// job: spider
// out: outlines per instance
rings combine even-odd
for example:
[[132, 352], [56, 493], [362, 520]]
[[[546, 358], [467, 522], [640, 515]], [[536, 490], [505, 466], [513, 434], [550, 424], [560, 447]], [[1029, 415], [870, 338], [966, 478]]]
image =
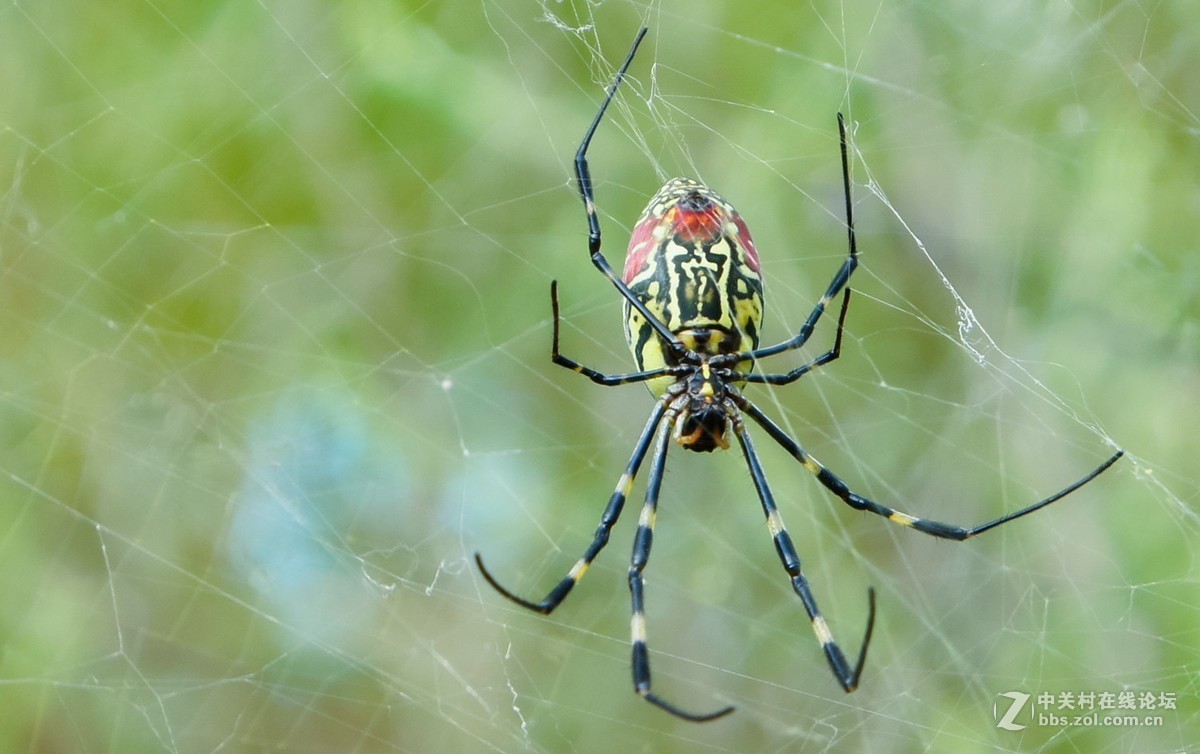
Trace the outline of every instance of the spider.
[[[774, 346], [758, 347], [764, 308], [759, 257], [745, 222], [728, 201], [696, 180], [672, 178], [658, 191], [634, 226], [622, 277], [616, 276], [601, 250], [601, 232], [587, 158], [588, 147], [648, 29], [640, 30], [574, 156], [577, 186], [587, 214], [589, 255], [594, 266], [614, 285], [624, 299], [625, 334], [639, 371], [608, 375], [563, 356], [559, 349], [560, 314], [556, 280], [550, 285], [553, 320], [552, 361], [603, 386], [645, 382], [657, 399], [585, 553], [539, 603], [527, 600], [502, 587], [475, 552], [476, 563], [487, 582], [511, 602], [545, 615], [562, 603], [607, 543], [645, 458], [653, 446], [645, 499], [634, 538], [628, 582], [631, 593], [632, 672], [635, 692], [648, 702], [686, 721], [705, 722], [732, 713], [732, 705], [701, 715], [682, 710], [652, 691], [644, 603], [644, 571], [649, 557], [669, 441], [697, 453], [729, 448], [731, 434], [736, 438], [749, 469], [778, 556], [808, 616], [834, 677], [847, 693], [858, 687], [875, 621], [876, 594], [868, 587], [868, 616], [861, 646], [852, 666], [820, 612], [796, 550], [785, 527], [746, 426], [747, 416], [847, 505], [935, 537], [963, 541], [1051, 505], [1096, 478], [1124, 454], [1120, 450], [1087, 475], [1043, 500], [970, 529], [913, 516], [859, 495], [794, 440], [740, 391], [746, 383], [786, 385], [838, 358], [850, 296], [848, 281], [859, 263], [852, 212], [847, 131], [842, 114], [837, 114], [849, 252], [826, 290], [794, 336]], [[808, 362], [783, 373], [752, 372], [759, 360], [804, 347], [830, 302], [842, 295], [833, 347]]]

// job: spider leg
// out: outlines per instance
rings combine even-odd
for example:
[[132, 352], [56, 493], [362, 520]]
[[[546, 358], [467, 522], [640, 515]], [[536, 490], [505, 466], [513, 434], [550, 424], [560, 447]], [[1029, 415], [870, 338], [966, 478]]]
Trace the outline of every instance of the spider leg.
[[742, 410], [767, 431], [769, 435], [807, 470], [814, 474], [820, 483], [851, 507], [881, 516], [894, 523], [940, 538], [962, 541], [1039, 510], [1063, 498], [1091, 481], [1111, 466], [1123, 455], [1124, 451], [1119, 451], [1083, 477], [1048, 497], [1016, 511], [971, 528], [916, 517], [871, 500], [853, 492], [843, 480], [819, 462], [759, 409], [739, 394], [733, 398]]
[[840, 112], [837, 117], [843, 173], [845, 208], [849, 254], [833, 278], [826, 291], [793, 337], [779, 344], [723, 357], [723, 362], [736, 363], [747, 360], [755, 360], [799, 348], [807, 342], [828, 305], [847, 285], [858, 264], [858, 254], [854, 224], [849, 167], [848, 140], [846, 128], [843, 116]]
[[674, 333], [637, 298], [622, 279], [615, 274], [601, 250], [601, 229], [595, 205], [594, 190], [586, 155], [592, 139], [605, 113], [625, 75], [648, 29], [643, 27], [639, 32], [624, 62], [618, 71], [599, 110], [586, 132], [574, 160], [578, 191], [584, 204], [588, 225], [588, 248], [593, 265], [612, 283], [635, 310], [651, 325], [667, 347], [677, 355], [681, 355], [687, 350]]
[[552, 362], [558, 365], [585, 376], [595, 383], [606, 386], [613, 386], [637, 382], [643, 382], [658, 377], [677, 373], [679, 368], [665, 367], [638, 372], [613, 375], [608, 375], [581, 364], [559, 353], [560, 318], [559, 303], [557, 291], [557, 281], [553, 280], [551, 286], [553, 320]]
[[825, 653], [829, 665], [838, 681], [846, 692], [852, 692], [858, 686], [872, 635], [876, 609], [875, 589], [868, 588], [869, 610], [867, 624], [856, 663], [852, 670], [819, 610], [808, 582], [802, 571], [800, 560], [778, 510], [758, 457], [746, 428], [739, 418], [734, 423], [734, 428], [748, 465], [779, 557], [791, 581], [794, 590], [800, 598], [810, 619], [814, 631]]
[[484, 566], [480, 553], [475, 552], [475, 559], [481, 573], [491, 586], [510, 601], [541, 614], [549, 614], [564, 600], [574, 586], [584, 575], [594, 560], [607, 543], [612, 529], [618, 520], [639, 468], [646, 454], [656, 428], [661, 424], [670, 425], [662, 420], [668, 397], [664, 396], [655, 404], [648, 422], [639, 438], [629, 462], [616, 487], [602, 515], [591, 544], [565, 577], [539, 602], [533, 602], [518, 596], [501, 585]]
[[764, 374], [751, 372], [742, 377], [746, 382], [776, 385], [785, 385], [795, 381], [805, 374], [819, 367], [836, 360], [840, 355], [844, 326], [851, 293], [851, 289], [847, 287], [844, 292], [843, 301], [839, 315], [834, 343], [831, 349], [811, 361], [784, 374]]
[[634, 541], [628, 578], [632, 604], [631, 629], [632, 655], [632, 668], [635, 692], [654, 705], [682, 719], [694, 722], [706, 722], [733, 712], [734, 707], [728, 706], [712, 713], [702, 714], [689, 713], [667, 702], [651, 690], [651, 677], [647, 643], [647, 633], [644, 609], [644, 586], [643, 571], [649, 559], [657, 510], [657, 505], [669, 444], [668, 439], [675, 416], [673, 408], [666, 420], [662, 421], [658, 429], [645, 498]]

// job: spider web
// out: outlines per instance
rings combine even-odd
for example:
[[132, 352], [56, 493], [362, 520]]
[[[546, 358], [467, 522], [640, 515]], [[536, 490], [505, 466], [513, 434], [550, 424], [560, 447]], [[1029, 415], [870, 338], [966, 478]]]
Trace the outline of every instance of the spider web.
[[[0, 747], [7, 751], [825, 751], [1192, 751], [1200, 737], [1196, 698], [1200, 582], [1197, 457], [1200, 105], [1200, 13], [1190, 1], [960, 4], [915, 0], [810, 3], [784, 12], [772, 3], [253, 3], [80, 5], [15, 1], [0, 10], [0, 344]], [[561, 281], [564, 352], [606, 372], [629, 369], [616, 295], [591, 267], [569, 160], [612, 75], [641, 24], [652, 29], [590, 152], [609, 259], [618, 265], [631, 223], [660, 182], [679, 173], [703, 179], [737, 204], [754, 231], [768, 286], [767, 342], [782, 340], [801, 323], [846, 254], [834, 113], [852, 123], [855, 209], [862, 255], [840, 360], [785, 388], [747, 387], [747, 393], [858, 492], [917, 515], [973, 526], [1051, 494], [1124, 447], [1126, 459], [1056, 506], [964, 544], [939, 541], [846, 508], [759, 432], [764, 465], [824, 613], [847, 654], [858, 650], [871, 585], [880, 611], [861, 689], [848, 696], [836, 685], [776, 558], [739, 454], [671, 455], [648, 577], [647, 614], [656, 692], [692, 711], [737, 705], [735, 716], [702, 727], [675, 720], [630, 693], [626, 564], [635, 513], [628, 513], [587, 578], [550, 618], [503, 601], [473, 569], [474, 550], [514, 592], [539, 599], [583, 551], [651, 404], [642, 387], [602, 389], [549, 364], [549, 280]], [[1072, 699], [1129, 693], [1174, 699], [1132, 711], [1162, 724], [1040, 722], [1027, 714], [1037, 698]], [[1031, 695], [1020, 731], [998, 727], [1011, 691]], [[829, 347], [834, 323], [823, 321], [807, 351], [776, 358], [781, 368]]]

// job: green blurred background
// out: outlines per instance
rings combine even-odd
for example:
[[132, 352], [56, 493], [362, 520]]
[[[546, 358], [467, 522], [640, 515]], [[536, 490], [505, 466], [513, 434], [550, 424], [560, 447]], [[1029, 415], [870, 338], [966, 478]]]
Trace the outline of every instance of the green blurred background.
[[[100, 4], [17, 0], [0, 9], [0, 750], [9, 751], [1198, 751], [1197, 654], [1200, 644], [1199, 484], [1200, 266], [1200, 5], [1188, 0], [1065, 3], [769, 2], [192, 3], [133, 0]], [[830, 626], [850, 653], [859, 646], [868, 584], [879, 590], [879, 621], [861, 690], [848, 697], [834, 683], [775, 556], [738, 454], [671, 456], [649, 577], [648, 612], [656, 690], [689, 710], [737, 704], [735, 716], [704, 727], [673, 720], [630, 693], [626, 569], [634, 512], [573, 597], [548, 619], [518, 609], [490, 590], [469, 560], [478, 548], [504, 584], [537, 599], [581, 553], [651, 405], [640, 386], [604, 390], [549, 364], [549, 280], [561, 281], [565, 352], [609, 372], [628, 369], [616, 295], [586, 261], [584, 216], [571, 184], [571, 157], [638, 25], [651, 32], [591, 153], [610, 260], [619, 265], [630, 224], [662, 180], [681, 173], [706, 179], [742, 209], [764, 258], [772, 342], [800, 323], [846, 252], [834, 113], [855, 123], [855, 195], [863, 256], [841, 361], [787, 389], [750, 388], [757, 401], [858, 490], [916, 514], [973, 525], [1051, 493], [1124, 446], [1130, 457], [1060, 505], [964, 545], [938, 541], [847, 510], [762, 436], [763, 460]], [[1000, 693], [1132, 692], [1176, 695], [1160, 726], [996, 729]], [[833, 336], [828, 322], [815, 336], [813, 355]]]

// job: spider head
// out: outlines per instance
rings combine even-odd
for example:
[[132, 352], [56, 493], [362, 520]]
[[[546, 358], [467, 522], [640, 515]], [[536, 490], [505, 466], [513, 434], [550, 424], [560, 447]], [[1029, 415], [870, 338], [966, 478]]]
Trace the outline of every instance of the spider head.
[[713, 375], [708, 363], [704, 362], [686, 381], [687, 401], [677, 420], [675, 435], [676, 442], [687, 449], [697, 452], [710, 452], [717, 449], [728, 449], [729, 441], [726, 434], [730, 426], [730, 418], [725, 405], [725, 389], [723, 383]]
[[725, 435], [728, 425], [728, 416], [722, 407], [715, 405], [707, 405], [696, 411], [690, 411], [681, 416], [676, 426], [676, 442], [685, 448], [697, 452], [710, 452], [717, 449], [728, 449], [729, 441]]

